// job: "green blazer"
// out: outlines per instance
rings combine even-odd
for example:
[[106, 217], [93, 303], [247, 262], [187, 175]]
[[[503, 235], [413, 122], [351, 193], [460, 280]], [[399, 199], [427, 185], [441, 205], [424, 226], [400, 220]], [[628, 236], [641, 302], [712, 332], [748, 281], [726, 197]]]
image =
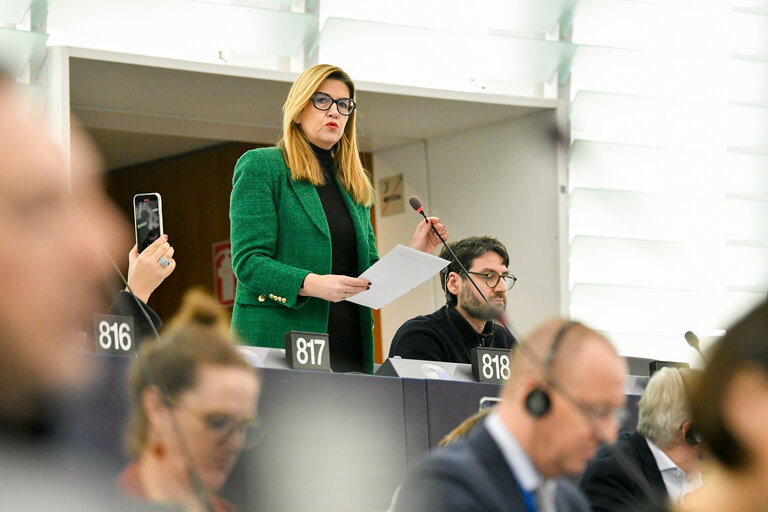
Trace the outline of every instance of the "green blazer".
[[[232, 259], [237, 287], [231, 327], [249, 345], [284, 348], [284, 334], [291, 330], [327, 332], [329, 302], [318, 298], [299, 296], [298, 292], [306, 275], [310, 273], [321, 275], [330, 274], [332, 261], [330, 232], [325, 214], [314, 184], [292, 180], [281, 150], [275, 147], [248, 150], [237, 162], [234, 172], [230, 208]], [[358, 259], [358, 275], [378, 260], [375, 238], [370, 221], [370, 208], [355, 203], [344, 188], [337, 181], [356, 231]], [[373, 369], [373, 353], [372, 316], [369, 308], [360, 307], [364, 368], [370, 374]]]

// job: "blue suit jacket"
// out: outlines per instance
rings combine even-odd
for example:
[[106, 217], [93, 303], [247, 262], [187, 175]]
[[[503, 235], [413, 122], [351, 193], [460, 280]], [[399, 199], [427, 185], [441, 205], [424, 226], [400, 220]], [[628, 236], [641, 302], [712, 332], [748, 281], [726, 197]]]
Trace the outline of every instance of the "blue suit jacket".
[[[509, 465], [487, 429], [483, 426], [469, 436], [431, 454], [409, 474], [400, 491], [394, 507], [395, 512], [474, 512], [527, 512], [522, 493]], [[581, 493], [567, 480], [558, 480], [556, 491], [556, 503], [558, 512], [590, 512], [589, 505]]]

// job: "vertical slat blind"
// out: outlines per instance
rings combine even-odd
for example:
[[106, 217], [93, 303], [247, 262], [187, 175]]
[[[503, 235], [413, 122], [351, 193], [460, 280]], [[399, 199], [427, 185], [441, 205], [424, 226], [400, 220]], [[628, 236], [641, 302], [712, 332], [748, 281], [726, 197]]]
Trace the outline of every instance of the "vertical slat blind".
[[569, 154], [569, 274], [571, 314], [610, 335], [624, 355], [673, 360], [694, 360], [693, 353], [684, 342], [683, 333], [693, 329], [707, 344], [768, 292], [768, 3], [715, 0], [676, 1], [580, 0], [575, 9], [573, 42], [578, 47], [572, 67], [570, 124], [573, 142]]

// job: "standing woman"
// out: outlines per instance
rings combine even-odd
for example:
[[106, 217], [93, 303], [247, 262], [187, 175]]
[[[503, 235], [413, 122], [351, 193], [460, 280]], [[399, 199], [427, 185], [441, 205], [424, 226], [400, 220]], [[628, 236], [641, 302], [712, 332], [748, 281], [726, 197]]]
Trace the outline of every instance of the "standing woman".
[[[247, 151], [237, 162], [234, 173], [230, 210], [233, 267], [238, 283], [231, 327], [249, 344], [283, 348], [285, 332], [292, 330], [329, 333], [331, 368], [338, 372], [373, 372], [372, 314], [369, 309], [343, 300], [370, 287], [372, 283], [356, 277], [379, 259], [369, 213], [373, 199], [373, 189], [360, 160], [356, 131], [356, 95], [354, 83], [342, 69], [330, 65], [316, 65], [303, 72], [292, 86], [283, 108], [283, 136], [278, 146]], [[429, 227], [432, 223], [445, 239], [446, 231], [437, 218], [430, 217], [428, 222], [419, 223], [410, 242], [410, 247], [431, 253], [440, 242]]]

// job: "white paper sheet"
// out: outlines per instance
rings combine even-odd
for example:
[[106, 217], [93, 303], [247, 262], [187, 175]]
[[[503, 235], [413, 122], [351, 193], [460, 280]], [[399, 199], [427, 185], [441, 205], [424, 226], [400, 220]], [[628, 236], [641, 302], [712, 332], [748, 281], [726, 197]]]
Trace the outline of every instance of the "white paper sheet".
[[359, 293], [345, 300], [375, 309], [379, 309], [407, 293], [433, 276], [450, 263], [449, 261], [402, 245], [398, 245], [362, 274], [358, 277], [369, 280], [372, 284], [370, 289]]

